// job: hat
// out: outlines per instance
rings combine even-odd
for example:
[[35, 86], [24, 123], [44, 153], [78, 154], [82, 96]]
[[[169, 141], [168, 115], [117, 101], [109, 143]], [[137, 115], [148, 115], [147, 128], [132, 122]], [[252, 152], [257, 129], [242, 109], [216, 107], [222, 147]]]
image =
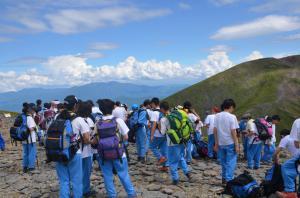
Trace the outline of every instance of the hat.
[[135, 104], [133, 104], [131, 108], [133, 109], [131, 110], [137, 110], [139, 107], [139, 105]]
[[73, 106], [74, 105], [78, 103], [78, 98], [77, 100], [76, 96], [72, 95], [67, 96], [64, 100], [64, 104], [71, 105]]

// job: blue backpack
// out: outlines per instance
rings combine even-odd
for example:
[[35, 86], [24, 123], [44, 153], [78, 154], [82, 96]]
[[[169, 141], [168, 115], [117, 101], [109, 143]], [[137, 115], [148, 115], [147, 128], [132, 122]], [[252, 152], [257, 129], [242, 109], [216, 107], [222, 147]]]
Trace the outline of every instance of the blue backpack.
[[4, 151], [5, 149], [5, 142], [0, 132], [0, 150]]
[[233, 196], [235, 198], [254, 198], [261, 197], [261, 190], [258, 184], [255, 179], [251, 176], [249, 174], [246, 170], [245, 172], [227, 183], [224, 194], [228, 194]]
[[24, 141], [28, 140], [30, 133], [27, 126], [27, 118], [26, 114], [22, 113], [23, 114], [18, 115], [15, 120], [14, 124], [10, 129], [10, 135], [12, 143], [14, 142], [16, 143], [18, 141]]
[[73, 132], [71, 121], [74, 119], [64, 120], [66, 119], [59, 119], [59, 118], [52, 122], [47, 131], [46, 139], [45, 143], [45, 147], [47, 159], [47, 163], [52, 161], [57, 162], [67, 163], [72, 160], [76, 153], [79, 149], [80, 148], [78, 140], [75, 140], [76, 136]]

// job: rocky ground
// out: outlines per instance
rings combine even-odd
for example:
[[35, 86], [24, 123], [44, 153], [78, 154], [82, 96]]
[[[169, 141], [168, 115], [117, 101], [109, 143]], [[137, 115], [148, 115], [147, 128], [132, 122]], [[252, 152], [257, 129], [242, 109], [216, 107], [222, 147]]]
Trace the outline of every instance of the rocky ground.
[[[220, 166], [213, 161], [204, 160], [196, 160], [190, 165], [195, 182], [189, 183], [181, 172], [180, 184], [176, 186], [171, 185], [168, 173], [159, 172], [154, 159], [151, 157], [146, 165], [138, 163], [135, 159], [135, 147], [131, 144], [129, 150], [131, 156], [130, 167], [130, 174], [139, 197], [156, 198], [171, 198], [175, 197], [179, 198], [190, 197], [200, 198], [211, 197], [222, 197], [219, 192], [222, 192], [220, 172]], [[38, 162], [37, 169], [30, 174], [23, 174], [21, 165], [22, 159], [22, 149], [20, 143], [17, 147], [11, 145], [8, 135], [8, 128], [11, 124], [11, 119], [4, 119], [4, 126], [1, 130], [6, 140], [7, 149], [3, 152], [0, 151], [0, 197], [58, 197], [59, 186], [53, 162], [47, 165], [45, 162], [45, 152], [42, 147], [38, 147]], [[103, 178], [95, 162], [91, 180], [92, 186], [97, 193], [96, 197], [104, 197], [105, 192]], [[250, 172], [258, 181], [261, 181], [265, 172], [270, 166], [262, 166], [260, 170]], [[118, 179], [115, 179], [119, 197], [127, 197]], [[236, 173], [239, 174], [246, 170], [246, 163], [239, 160]]]

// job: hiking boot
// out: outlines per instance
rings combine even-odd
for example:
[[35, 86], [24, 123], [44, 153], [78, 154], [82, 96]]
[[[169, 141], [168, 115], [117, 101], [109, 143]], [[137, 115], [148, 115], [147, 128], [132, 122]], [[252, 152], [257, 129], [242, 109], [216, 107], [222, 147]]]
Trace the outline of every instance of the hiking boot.
[[164, 166], [163, 166], [158, 169], [163, 172], [168, 172], [168, 167]]
[[23, 168], [23, 173], [27, 173], [28, 172], [28, 168], [26, 167]]
[[294, 192], [281, 192], [277, 191], [276, 194], [279, 198], [297, 198], [297, 194]]
[[223, 177], [222, 182], [222, 186], [226, 186], [227, 184], [227, 182]]
[[172, 185], [176, 185], [176, 187], [179, 183], [179, 181], [177, 180], [173, 180], [172, 183]]
[[161, 157], [158, 161], [158, 163], [159, 165], [163, 164], [168, 160], [164, 157]]

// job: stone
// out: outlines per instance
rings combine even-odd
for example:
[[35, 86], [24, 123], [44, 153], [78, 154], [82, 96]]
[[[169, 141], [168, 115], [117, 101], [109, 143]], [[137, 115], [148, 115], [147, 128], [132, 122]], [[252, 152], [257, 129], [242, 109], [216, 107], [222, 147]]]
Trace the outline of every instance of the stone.
[[159, 191], [161, 188], [161, 186], [159, 186], [161, 185], [151, 184], [149, 185], [145, 188], [149, 191]]
[[173, 195], [173, 190], [169, 188], [164, 188], [160, 191], [163, 192], [165, 194], [171, 195], [172, 193]]
[[143, 170], [141, 171], [143, 175], [147, 176], [151, 176], [154, 175], [154, 172], [146, 171], [147, 170]]
[[42, 194], [38, 191], [33, 191], [35, 192], [31, 193], [31, 198], [37, 198], [41, 197]]

